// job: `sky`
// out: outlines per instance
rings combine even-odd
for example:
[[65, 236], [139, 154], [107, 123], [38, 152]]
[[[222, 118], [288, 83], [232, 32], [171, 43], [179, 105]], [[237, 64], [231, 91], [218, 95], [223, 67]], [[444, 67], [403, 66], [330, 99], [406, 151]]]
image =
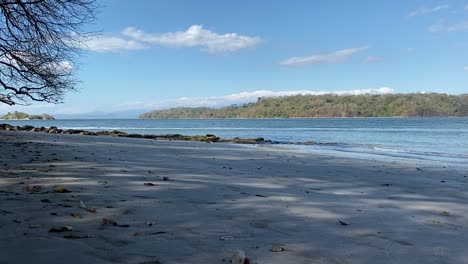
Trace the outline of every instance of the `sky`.
[[279, 1], [230, 1], [208, 0], [189, 1], [171, 0], [102, 0], [96, 22], [85, 29], [101, 33], [88, 41], [86, 51], [73, 68], [79, 81], [78, 92], [68, 92], [63, 103], [58, 105], [35, 104], [25, 107], [0, 105], [0, 113], [17, 110], [32, 113], [75, 114], [94, 112], [111, 112], [133, 110], [149, 110], [180, 106], [208, 106], [215, 107], [254, 101], [261, 96], [334, 93], [340, 94], [433, 92], [455, 94], [468, 93], [468, 0], [460, 1], [397, 0], [391, 1], [340, 1], [336, 0], [320, 1], [297, 0]]

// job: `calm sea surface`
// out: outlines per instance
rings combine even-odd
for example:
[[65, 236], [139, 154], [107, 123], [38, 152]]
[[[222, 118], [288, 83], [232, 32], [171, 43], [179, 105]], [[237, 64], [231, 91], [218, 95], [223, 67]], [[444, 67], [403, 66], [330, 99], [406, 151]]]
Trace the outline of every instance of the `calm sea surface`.
[[406, 157], [431, 161], [443, 161], [453, 163], [468, 164], [468, 118], [331, 118], [329, 119], [215, 119], [189, 120], [185, 119], [173, 120], [127, 119], [91, 120], [58, 120], [44, 121], [40, 120], [22, 121], [0, 121], [0, 123], [8, 123], [13, 125], [54, 126], [64, 129], [82, 129], [91, 131], [110, 130], [118, 130], [130, 133], [155, 134], [164, 134], [175, 133], [189, 135], [204, 134], [208, 133], [227, 138], [234, 137], [260, 137], [285, 143], [312, 141], [323, 144], [311, 146], [296, 146], [303, 150], [332, 152], [339, 153], [353, 153], [361, 155], [373, 155], [391, 157]]

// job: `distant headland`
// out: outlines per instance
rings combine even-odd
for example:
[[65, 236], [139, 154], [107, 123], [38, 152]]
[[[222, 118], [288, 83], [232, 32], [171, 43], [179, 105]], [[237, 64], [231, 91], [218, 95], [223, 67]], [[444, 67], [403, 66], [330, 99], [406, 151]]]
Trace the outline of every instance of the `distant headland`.
[[152, 111], [140, 115], [139, 117], [144, 119], [199, 118], [307, 118], [334, 117], [423, 117], [468, 116], [468, 94], [458, 95], [452, 95], [433, 93], [414, 93], [410, 94], [360, 95], [335, 95], [331, 94], [321, 95], [301, 95], [278, 97], [258, 98], [257, 102], [240, 105], [235, 105], [219, 108], [197, 107], [198, 108], [182, 107]]
[[22, 112], [14, 111], [16, 112], [10, 113], [10, 112], [5, 115], [0, 117], [0, 120], [53, 120], [56, 119], [52, 116], [48, 114], [36, 115], [30, 115], [26, 113]]

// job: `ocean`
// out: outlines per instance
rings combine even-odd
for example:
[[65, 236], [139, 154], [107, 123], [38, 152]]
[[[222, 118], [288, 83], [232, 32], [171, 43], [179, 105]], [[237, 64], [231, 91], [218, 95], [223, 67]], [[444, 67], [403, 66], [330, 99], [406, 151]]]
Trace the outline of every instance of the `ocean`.
[[[239, 137], [246, 138], [253, 138], [260, 137], [282, 143], [274, 146], [279, 147], [283, 146], [301, 151], [370, 158], [379, 158], [394, 159], [403, 158], [434, 162], [444, 162], [454, 164], [468, 164], [468, 118], [321, 118], [319, 119], [169, 119], [116, 119], [100, 120], [94, 119], [73, 120], [69, 119], [55, 120], [48, 120], [0, 121], [0, 123], [8, 123], [13, 125], [54, 126], [64, 129], [80, 129], [92, 131], [111, 130], [118, 130], [130, 133], [153, 134], [175, 134], [194, 135], [213, 134], [225, 138]], [[312, 141], [319, 144], [313, 145], [296, 145], [294, 143]]]

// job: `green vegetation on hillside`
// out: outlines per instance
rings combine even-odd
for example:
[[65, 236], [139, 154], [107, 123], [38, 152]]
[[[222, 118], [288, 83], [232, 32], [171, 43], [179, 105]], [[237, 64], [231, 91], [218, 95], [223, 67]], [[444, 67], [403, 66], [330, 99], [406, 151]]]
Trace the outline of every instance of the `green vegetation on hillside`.
[[30, 115], [23, 112], [18, 112], [16, 111], [12, 113], [9, 113], [1, 117], [0, 118], [0, 119], [7, 120], [49, 120], [53, 120], [56, 119], [52, 116], [48, 114], [36, 115]]
[[359, 95], [301, 95], [281, 97], [259, 98], [257, 102], [236, 106], [230, 106], [217, 109], [204, 107], [194, 108], [183, 107], [164, 110], [158, 110], [142, 114], [139, 118], [157, 118], [161, 119], [174, 118], [303, 118], [326, 117], [419, 117], [442, 116], [468, 116], [468, 94], [460, 95], [452, 95], [431, 93], [423, 94], [416, 94]]

